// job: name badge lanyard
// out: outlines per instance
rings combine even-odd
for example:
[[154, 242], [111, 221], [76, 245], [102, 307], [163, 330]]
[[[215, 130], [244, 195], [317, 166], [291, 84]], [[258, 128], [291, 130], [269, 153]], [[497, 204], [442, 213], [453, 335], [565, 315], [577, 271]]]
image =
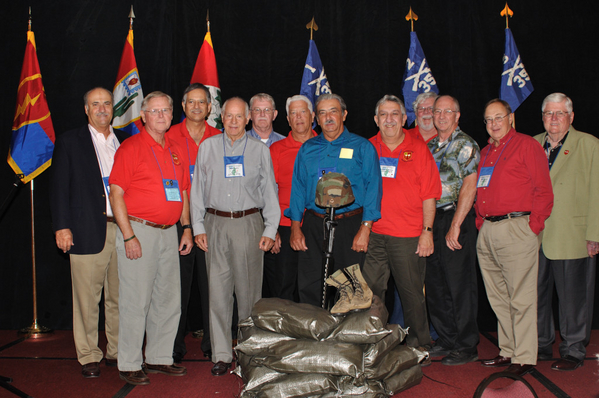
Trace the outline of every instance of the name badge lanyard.
[[324, 174], [326, 174], [332, 172], [337, 172], [337, 167], [339, 158], [341, 154], [341, 150], [343, 149], [343, 145], [346, 139], [346, 137], [344, 137], [342, 142], [341, 140], [340, 145], [339, 155], [336, 157], [335, 166], [331, 167], [325, 167], [321, 168], [320, 165], [321, 161], [321, 157], [319, 155], [318, 160], [318, 179], [320, 180]]
[[225, 178], [241, 177], [245, 177], [244, 168], [244, 156], [247, 145], [249, 139], [246, 133], [246, 138], [242, 155], [238, 156], [226, 156], [225, 135], [223, 133], [223, 151], [224, 155]]
[[[404, 151], [400, 151], [398, 158], [390, 157], [385, 157], [381, 156], [379, 157], [381, 172], [381, 176], [384, 178], [396, 178], [397, 169], [398, 165], [398, 161]], [[382, 156], [382, 146], [379, 142], [379, 148]]]
[[160, 164], [156, 156], [153, 148], [151, 148], [159, 168], [162, 179], [164, 189], [167, 202], [173, 201], [176, 202], [182, 202], [177, 178], [171, 151], [169, 146], [169, 152], [172, 166], [174, 171], [175, 179], [165, 179], [162, 172]]
[[[99, 166], [100, 166], [101, 174], [103, 183], [107, 194], [110, 195], [110, 193], [109, 176], [104, 176], [103, 168], [99, 153], [97, 149], [95, 141], [92, 138], [92, 143], [93, 143], [97, 158]], [[115, 141], [113, 139], [113, 145], [115, 149], [115, 153], [118, 148]]]
[[189, 140], [186, 138], [187, 151], [188, 155], [189, 165], [190, 177], [190, 181], [193, 181], [193, 178], [195, 165], [192, 165], [189, 148]]
[[[547, 139], [546, 138], [545, 147], [545, 151], [548, 161], [549, 162], [550, 161], [550, 157], [551, 151], [550, 145]], [[552, 163], [550, 163], [549, 164], [549, 169], [550, 171], [552, 167], [555, 162], [561, 151], [561, 146], [562, 148], [563, 144], [560, 144], [558, 148], [557, 147], [558, 151], [557, 154], [554, 159]]]
[[[503, 152], [513, 137], [512, 136], [504, 146], [501, 151], [494, 166], [486, 167], [481, 167], [481, 169], [477, 184], [477, 188], [488, 187], [495, 167], [496, 167], [500, 160]], [[489, 153], [492, 150], [490, 149], [486, 154], [482, 164], [484, 166]]]

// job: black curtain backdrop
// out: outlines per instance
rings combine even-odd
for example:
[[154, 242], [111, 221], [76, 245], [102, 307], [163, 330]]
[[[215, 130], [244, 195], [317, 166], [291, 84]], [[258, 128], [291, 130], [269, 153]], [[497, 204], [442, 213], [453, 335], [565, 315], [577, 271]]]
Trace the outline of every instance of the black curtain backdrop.
[[[314, 15], [319, 28], [314, 35], [332, 90], [345, 98], [349, 113], [345, 124], [353, 132], [369, 138], [378, 131], [373, 121], [375, 102], [386, 93], [399, 94], [409, 46], [410, 23], [404, 19], [411, 5], [419, 18], [414, 25], [441, 92], [456, 96], [461, 103], [461, 127], [484, 147], [487, 136], [482, 117], [485, 102], [498, 96], [504, 48], [505, 19], [499, 15], [505, 4], [505, 0], [483, 1], [465, 0], [443, 1], [423, 0], [410, 3], [404, 0], [351, 1], [347, 0], [301, 1], [132, 0], [135, 11], [135, 51], [143, 92], [162, 90], [175, 98], [175, 120], [179, 120], [181, 94], [188, 84], [206, 31], [206, 10], [210, 10], [211, 29], [223, 99], [238, 95], [247, 100], [256, 92], [272, 93], [280, 112], [274, 129], [286, 135], [289, 130], [284, 111], [285, 98], [298, 93], [308, 48], [309, 32], [305, 27]], [[43, 81], [56, 135], [86, 123], [82, 100], [84, 92], [98, 85], [112, 90], [129, 25], [130, 2], [117, 1], [19, 0], [4, 3], [0, 17], [0, 94], [0, 155], [8, 155], [18, 85], [26, 41], [28, 6], [32, 6], [33, 24]], [[530, 136], [544, 131], [539, 108], [545, 96], [558, 90], [573, 98], [576, 116], [573, 124], [579, 129], [598, 135], [592, 123], [594, 111], [591, 96], [598, 86], [599, 58], [596, 54], [598, 3], [589, 1], [513, 0], [508, 4], [516, 15], [509, 22], [525, 66], [536, 89], [516, 112], [516, 128]], [[28, 185], [21, 188], [0, 221], [0, 329], [12, 329], [30, 325], [32, 318], [30, 203]], [[35, 214], [39, 323], [57, 329], [71, 329], [71, 290], [68, 258], [55, 248], [48, 202], [49, 171], [35, 179]], [[0, 201], [4, 201], [13, 187], [14, 173], [5, 161], [0, 167]], [[480, 323], [483, 328], [493, 329], [496, 323], [482, 293]]]

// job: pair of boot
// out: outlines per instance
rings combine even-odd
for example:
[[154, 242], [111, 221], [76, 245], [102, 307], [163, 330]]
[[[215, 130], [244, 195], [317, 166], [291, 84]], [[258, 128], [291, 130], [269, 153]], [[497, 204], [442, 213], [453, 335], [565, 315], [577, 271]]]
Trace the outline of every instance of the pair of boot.
[[370, 308], [372, 303], [373, 294], [362, 275], [358, 264], [355, 264], [342, 270], [338, 270], [325, 281], [327, 285], [337, 287], [339, 295], [338, 300], [330, 311], [332, 315], [343, 315], [349, 312], [363, 311]]

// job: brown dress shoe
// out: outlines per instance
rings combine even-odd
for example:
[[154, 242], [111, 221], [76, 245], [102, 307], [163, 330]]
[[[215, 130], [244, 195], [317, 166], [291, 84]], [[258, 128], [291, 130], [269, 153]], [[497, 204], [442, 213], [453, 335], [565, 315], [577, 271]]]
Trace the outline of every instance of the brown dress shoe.
[[482, 366], [491, 367], [495, 367], [506, 366], [511, 364], [511, 358], [507, 357], [499, 356], [496, 357], [488, 360], [484, 360], [481, 362]]
[[99, 363], [97, 362], [92, 362], [82, 366], [82, 374], [84, 378], [95, 378], [100, 376], [100, 370]]
[[551, 367], [552, 370], [563, 371], [572, 371], [583, 365], [584, 361], [568, 355], [553, 363]]
[[150, 384], [150, 380], [142, 370], [135, 371], [120, 371], [119, 374], [120, 378], [130, 384], [135, 385], [146, 385]]
[[168, 375], [173, 376], [183, 376], [187, 374], [185, 366], [171, 365], [154, 365], [146, 363], [145, 366], [147, 373], [159, 373]]
[[105, 358], [105, 365], [108, 367], [117, 367], [117, 359], [115, 359]]
[[534, 365], [524, 364], [511, 364], [506, 370], [505, 372], [511, 373], [519, 376], [523, 376], [534, 369]]
[[226, 363], [222, 361], [220, 361], [215, 364], [214, 365], [211, 371], [212, 375], [217, 376], [225, 375], [226, 374], [228, 369], [231, 367], [231, 363]]

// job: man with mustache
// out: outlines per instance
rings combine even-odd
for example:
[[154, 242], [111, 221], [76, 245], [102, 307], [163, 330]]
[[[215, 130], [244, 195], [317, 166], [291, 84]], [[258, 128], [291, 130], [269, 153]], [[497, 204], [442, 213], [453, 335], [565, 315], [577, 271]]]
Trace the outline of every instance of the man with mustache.
[[438, 96], [435, 92], [427, 92], [426, 93], [422, 93], [417, 96], [413, 104], [413, 108], [415, 112], [417, 125], [413, 129], [407, 130], [410, 132], [419, 135], [427, 144], [437, 135], [437, 131], [434, 125], [433, 118], [433, 106], [435, 101]]
[[364, 138], [349, 132], [344, 123], [348, 113], [344, 100], [337, 94], [326, 94], [319, 97], [316, 104], [317, 120], [322, 129], [321, 134], [303, 144], [299, 151], [294, 165], [290, 206], [284, 214], [291, 219], [291, 229], [290, 244], [294, 250], [299, 251], [299, 266], [298, 285], [300, 302], [320, 306], [322, 299], [323, 282], [322, 263], [322, 248], [324, 237], [323, 227], [325, 210], [315, 204], [315, 195], [318, 181], [325, 173], [335, 172], [344, 174], [350, 181], [355, 199], [354, 203], [337, 211], [335, 219], [338, 223], [336, 231], [333, 252], [335, 260], [335, 270], [344, 268], [357, 263], [363, 265], [373, 222], [379, 219], [382, 194], [382, 182], [378, 156], [372, 144]]
[[252, 128], [247, 131], [248, 135], [261, 141], [269, 147], [274, 143], [285, 138], [284, 136], [274, 131], [272, 123], [276, 118], [278, 114], [273, 97], [271, 95], [264, 93], [260, 93], [255, 95], [251, 98], [249, 103], [250, 111], [250, 118], [252, 122]]

